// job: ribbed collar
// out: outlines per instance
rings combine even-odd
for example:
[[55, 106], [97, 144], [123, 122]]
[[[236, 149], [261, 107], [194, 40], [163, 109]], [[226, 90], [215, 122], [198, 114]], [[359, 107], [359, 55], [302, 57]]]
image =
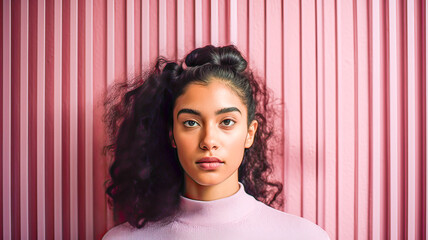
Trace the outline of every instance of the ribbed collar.
[[235, 222], [247, 216], [249, 213], [255, 206], [257, 202], [254, 197], [245, 192], [244, 185], [240, 182], [238, 182], [240, 186], [238, 192], [228, 197], [216, 200], [206, 201], [194, 200], [180, 195], [180, 214], [176, 220], [182, 222], [192, 225], [209, 226]]

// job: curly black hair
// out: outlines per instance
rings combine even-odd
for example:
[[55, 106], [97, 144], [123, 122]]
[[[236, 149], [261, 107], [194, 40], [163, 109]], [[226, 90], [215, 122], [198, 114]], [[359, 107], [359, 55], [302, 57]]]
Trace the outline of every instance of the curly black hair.
[[268, 180], [274, 168], [271, 161], [272, 149], [268, 147], [268, 142], [273, 136], [272, 116], [274, 112], [271, 103], [270, 93], [263, 82], [257, 80], [253, 73], [247, 66], [247, 62], [235, 46], [216, 47], [210, 45], [194, 50], [186, 56], [184, 62], [169, 61], [162, 57], [158, 58], [154, 67], [146, 74], [128, 82], [113, 84], [105, 101], [106, 113], [104, 118], [109, 136], [110, 144], [105, 147], [105, 152], [112, 154], [113, 162], [109, 170], [111, 178], [107, 183], [106, 193], [109, 197], [109, 203], [122, 218], [118, 221], [128, 221], [133, 227], [142, 228], [149, 222], [170, 221], [179, 210], [180, 196], [184, 190], [184, 171], [179, 162], [176, 149], [172, 147], [169, 135], [173, 125], [172, 113], [176, 99], [185, 92], [187, 86], [191, 83], [208, 84], [213, 77], [219, 78], [234, 89], [248, 109], [248, 127], [253, 119], [258, 120], [258, 127], [253, 144], [250, 148], [245, 149], [243, 160], [238, 170], [238, 179], [244, 186], [247, 193], [270, 206], [280, 208], [283, 203], [281, 196], [283, 186], [280, 182]]

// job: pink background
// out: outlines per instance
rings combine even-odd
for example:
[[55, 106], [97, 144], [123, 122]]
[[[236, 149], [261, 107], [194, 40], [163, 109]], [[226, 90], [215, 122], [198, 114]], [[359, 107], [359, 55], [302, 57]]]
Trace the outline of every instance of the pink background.
[[138, 74], [159, 55], [179, 60], [192, 49], [208, 44], [221, 45], [236, 44], [249, 61], [250, 65], [274, 92], [278, 103], [285, 103], [276, 120], [278, 134], [283, 141], [275, 153], [275, 178], [284, 182], [285, 211], [305, 217], [325, 228], [332, 239], [426, 239], [427, 219], [427, 83], [426, 79], [427, 57], [427, 5], [425, 1], [327, 0], [176, 0], [78, 0], [3, 0], [1, 5], [0, 62], [1, 151], [0, 180], [1, 204], [0, 235], [5, 239], [77, 239], [99, 239], [113, 224], [111, 211], [107, 208], [103, 184], [107, 178], [108, 160], [102, 154], [105, 137], [102, 121], [103, 108], [102, 99], [109, 84]]

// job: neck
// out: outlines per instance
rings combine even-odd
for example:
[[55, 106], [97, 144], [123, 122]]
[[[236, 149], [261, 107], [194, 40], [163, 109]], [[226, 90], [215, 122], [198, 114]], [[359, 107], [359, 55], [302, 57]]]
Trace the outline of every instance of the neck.
[[239, 189], [238, 178], [238, 173], [237, 171], [228, 178], [222, 182], [217, 184], [212, 184], [202, 185], [198, 183], [191, 178], [185, 173], [185, 191], [183, 195], [188, 198], [201, 201], [210, 201], [225, 198], [231, 196], [236, 193]]

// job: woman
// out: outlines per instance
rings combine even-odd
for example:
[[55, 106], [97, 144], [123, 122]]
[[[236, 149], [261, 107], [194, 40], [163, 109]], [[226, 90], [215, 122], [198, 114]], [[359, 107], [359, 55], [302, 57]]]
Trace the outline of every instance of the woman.
[[120, 213], [125, 223], [112, 228], [103, 239], [328, 239], [326, 232], [308, 220], [276, 210], [270, 206], [281, 206], [282, 200], [278, 197], [282, 190], [282, 184], [268, 179], [273, 167], [268, 159], [269, 151], [267, 144], [272, 135], [272, 130], [267, 123], [268, 106], [269, 98], [264, 86], [260, 86], [247, 66], [247, 62], [234, 46], [219, 47], [208, 46], [196, 49], [186, 56], [184, 63], [168, 62], [159, 58], [153, 72], [130, 87], [126, 84], [116, 90], [125, 90], [123, 98], [112, 97], [107, 103], [107, 120], [113, 144], [107, 148], [114, 153], [114, 161], [110, 169], [111, 180], [106, 191], [116, 211]]

